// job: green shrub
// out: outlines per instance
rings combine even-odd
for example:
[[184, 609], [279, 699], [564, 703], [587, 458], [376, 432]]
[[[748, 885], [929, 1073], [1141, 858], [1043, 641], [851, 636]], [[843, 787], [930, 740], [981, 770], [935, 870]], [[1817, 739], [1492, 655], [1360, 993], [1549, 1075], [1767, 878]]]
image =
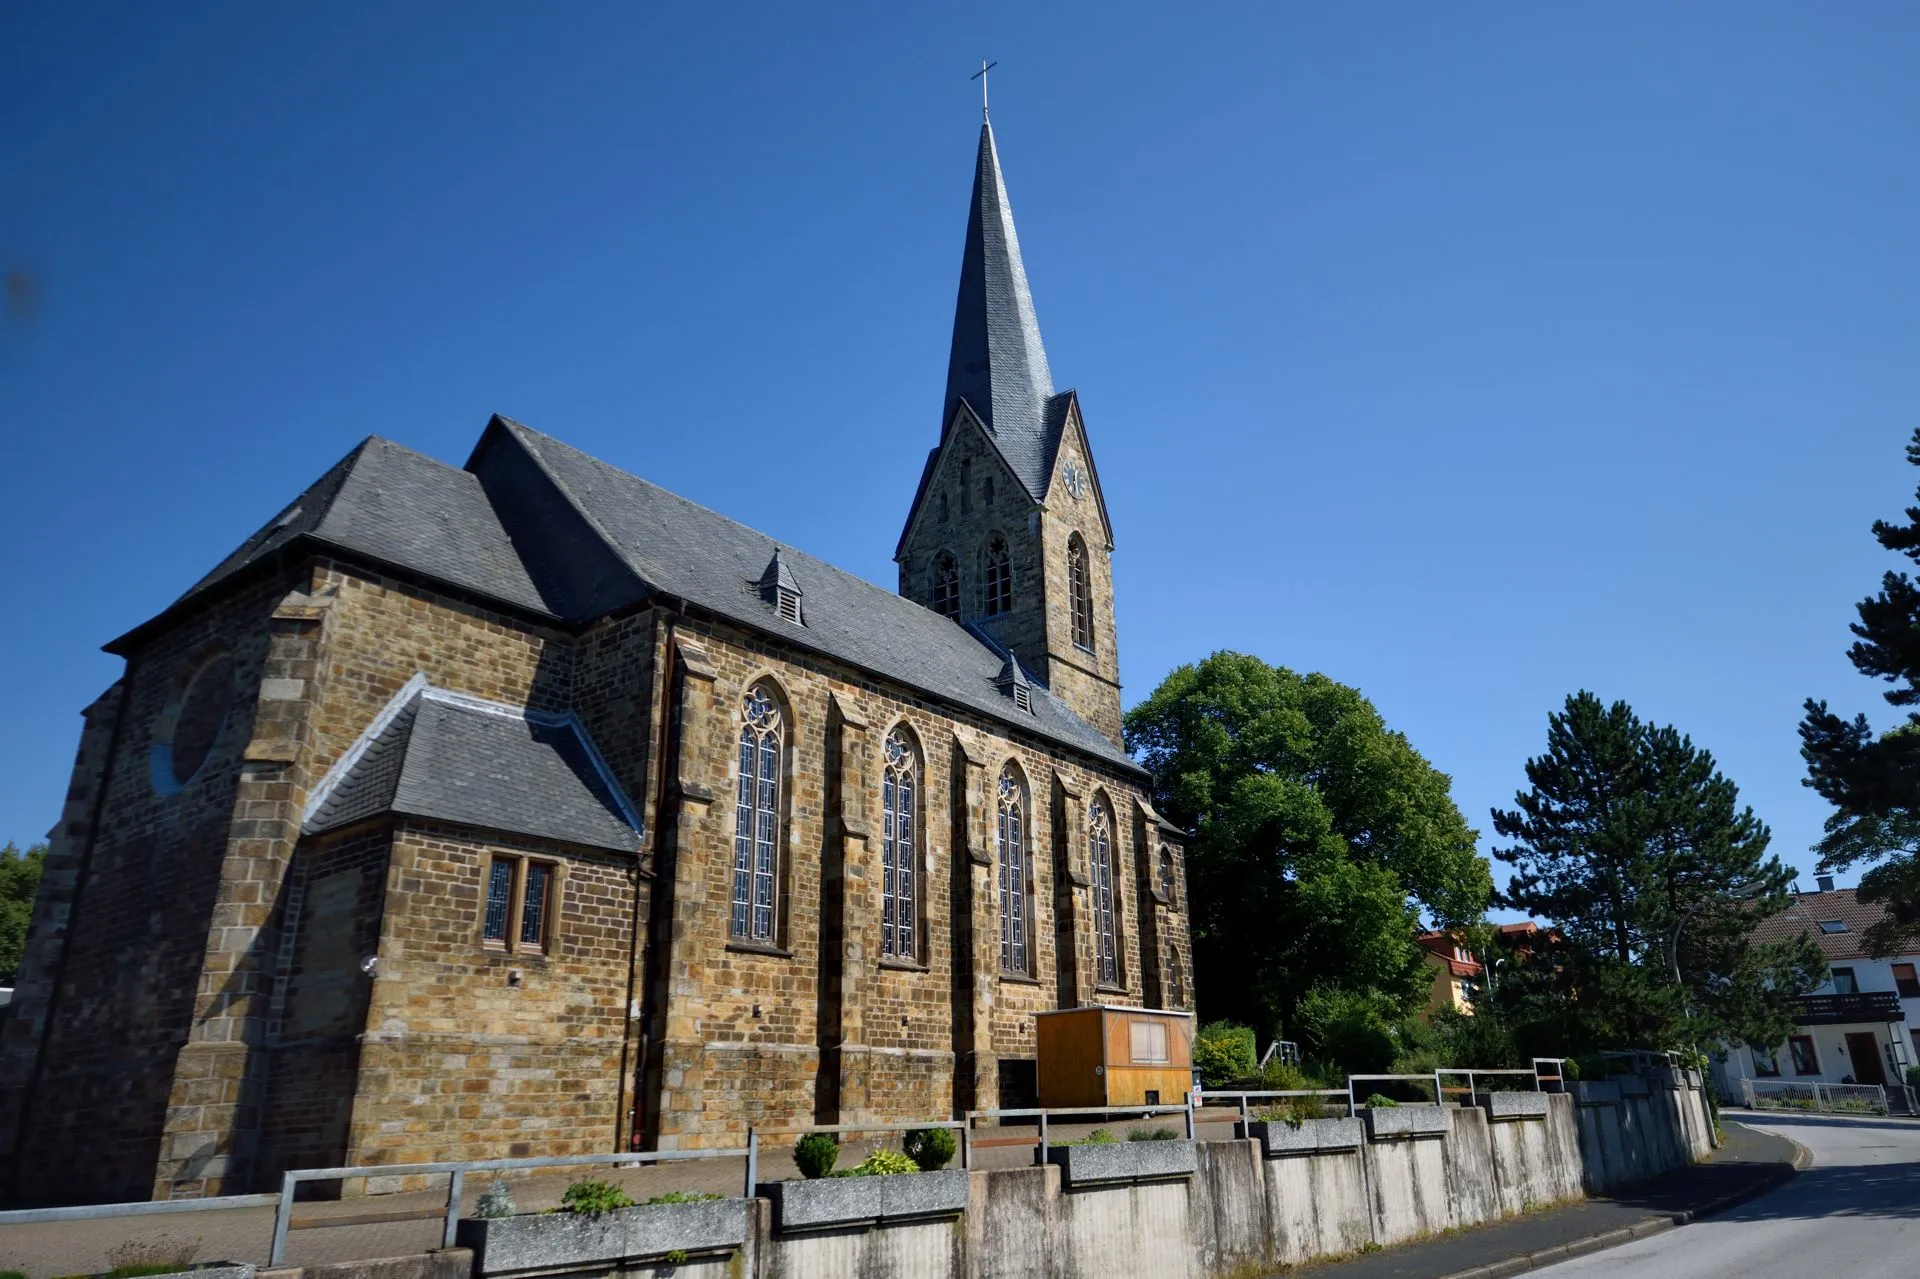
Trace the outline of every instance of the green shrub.
[[1302, 1069], [1296, 1065], [1280, 1061], [1276, 1058], [1261, 1069], [1259, 1076], [1262, 1089], [1273, 1091], [1293, 1091], [1309, 1089], [1315, 1086]]
[[16, 1270], [0, 1270], [0, 1279], [27, 1279], [26, 1273]]
[[874, 1151], [850, 1172], [856, 1176], [894, 1175], [917, 1173], [921, 1170], [919, 1164], [909, 1156], [896, 1151], [880, 1149]]
[[1400, 1015], [1392, 1000], [1383, 995], [1353, 992], [1317, 985], [1299, 1001], [1296, 1017], [1302, 1037], [1318, 1057], [1336, 1064], [1347, 1074], [1375, 1074], [1389, 1071], [1405, 1051], [1426, 1049], [1430, 1045], [1407, 1043], [1393, 1032]]
[[1380, 1093], [1376, 1092], [1368, 1096], [1364, 1104], [1371, 1108], [1397, 1108], [1401, 1103]]
[[706, 1202], [720, 1199], [724, 1196], [715, 1193], [670, 1191], [644, 1201], [643, 1206], [650, 1206]]
[[1118, 1139], [1112, 1131], [1102, 1128], [1097, 1128], [1080, 1140], [1068, 1144], [1079, 1145], [1095, 1145], [1116, 1144]]
[[942, 1168], [953, 1159], [957, 1151], [957, 1143], [953, 1130], [942, 1128], [910, 1130], [902, 1139], [902, 1150], [922, 1171], [934, 1171]]
[[1920, 1064], [1906, 1068], [1905, 1079], [1907, 1085], [1916, 1089], [1920, 1089]]
[[561, 1207], [563, 1211], [584, 1215], [596, 1215], [633, 1206], [633, 1201], [619, 1186], [607, 1182], [583, 1178], [569, 1185], [563, 1193]]
[[1129, 1130], [1128, 1142], [1152, 1142], [1184, 1139], [1183, 1135], [1179, 1130], [1168, 1128], [1154, 1128], [1134, 1127]]
[[816, 1179], [829, 1175], [833, 1170], [838, 1158], [839, 1144], [835, 1135], [824, 1133], [812, 1133], [801, 1137], [794, 1149], [794, 1161], [806, 1179]]
[[675, 1248], [667, 1251], [663, 1256], [664, 1263], [670, 1266], [684, 1265], [688, 1260], [688, 1253], [683, 1249]]
[[1327, 1108], [1322, 1098], [1310, 1096], [1284, 1098], [1262, 1108], [1256, 1113], [1256, 1117], [1266, 1122], [1283, 1122], [1293, 1127], [1298, 1127], [1306, 1121], [1327, 1117]]
[[1215, 1022], [1201, 1028], [1197, 1034], [1192, 1049], [1194, 1067], [1200, 1072], [1205, 1087], [1219, 1088], [1253, 1076], [1258, 1068], [1257, 1047], [1254, 1033], [1251, 1028], [1228, 1022]]

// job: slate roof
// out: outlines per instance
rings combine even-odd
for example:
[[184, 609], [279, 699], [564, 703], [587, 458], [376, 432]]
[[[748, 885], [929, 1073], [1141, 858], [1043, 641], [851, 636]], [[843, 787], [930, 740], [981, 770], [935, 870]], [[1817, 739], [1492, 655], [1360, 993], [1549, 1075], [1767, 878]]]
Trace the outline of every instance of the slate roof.
[[[477, 453], [510, 441], [529, 457], [620, 556], [639, 583], [804, 648], [814, 650], [1139, 772], [1126, 753], [1040, 686], [1033, 686], [1031, 714], [1020, 712], [996, 686], [1006, 657], [967, 629], [902, 596], [868, 582], [516, 422], [496, 417]], [[805, 626], [782, 621], [756, 587], [775, 551], [806, 602]]]
[[316, 543], [401, 568], [538, 613], [552, 613], [529, 575], [476, 476], [384, 439], [370, 436], [176, 601], [182, 603], [298, 541]]
[[988, 430], [1021, 483], [1036, 500], [1043, 498], [1066, 407], [1054, 394], [1052, 378], [1038, 326], [991, 126], [983, 123], [974, 177], [950, 354], [943, 423], [950, 422], [956, 405], [963, 399]]
[[[1791, 939], [1805, 932], [1813, 937], [1829, 961], [1871, 958], [1865, 948], [1866, 933], [1886, 916], [1883, 906], [1859, 902], [1854, 889], [1833, 889], [1821, 892], [1796, 894], [1787, 910], [1761, 921], [1753, 930], [1752, 938], [1756, 943]], [[1820, 928], [1820, 923], [1837, 920], [1847, 925], [1845, 932], [1827, 933]], [[1903, 953], [1920, 953], [1920, 937], [1912, 938]]]
[[436, 690], [417, 677], [342, 759], [317, 790], [303, 826], [303, 834], [318, 834], [388, 812], [590, 847], [631, 853], [640, 847], [639, 821], [575, 717], [542, 713]]

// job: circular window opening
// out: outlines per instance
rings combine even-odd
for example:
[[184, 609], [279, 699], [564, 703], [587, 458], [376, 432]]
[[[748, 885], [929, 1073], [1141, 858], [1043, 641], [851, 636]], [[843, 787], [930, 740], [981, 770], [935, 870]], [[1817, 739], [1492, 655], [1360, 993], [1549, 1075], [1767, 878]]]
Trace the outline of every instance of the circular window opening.
[[176, 786], [183, 786], [194, 777], [205, 763], [220, 733], [232, 701], [234, 664], [231, 654], [222, 652], [204, 663], [190, 681], [179, 705], [168, 740], [168, 779]]

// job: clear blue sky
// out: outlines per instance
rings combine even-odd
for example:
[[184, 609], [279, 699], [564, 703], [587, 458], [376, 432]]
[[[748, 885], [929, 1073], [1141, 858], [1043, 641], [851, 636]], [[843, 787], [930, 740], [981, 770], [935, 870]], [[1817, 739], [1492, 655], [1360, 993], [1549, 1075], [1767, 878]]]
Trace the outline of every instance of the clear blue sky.
[[155, 612], [368, 432], [460, 463], [491, 412], [504, 412], [881, 583], [938, 415], [979, 108], [968, 72], [986, 54], [1007, 177], [1056, 379], [1080, 390], [1116, 526], [1121, 655], [1130, 703], [1179, 663], [1228, 646], [1355, 684], [1445, 772], [1474, 824], [1512, 796], [1552, 708], [1581, 686], [1680, 726], [1713, 751], [1804, 872], [1824, 809], [1802, 786], [1794, 724], [1808, 693], [1887, 713], [1842, 657], [1852, 605], [1891, 563], [1865, 530], [1906, 503], [1917, 477], [1900, 452], [1920, 413], [1920, 9], [1910, 4], [1370, 5], [83, 5], [0, 5], [0, 267], [31, 271], [39, 305], [0, 320], [0, 839], [36, 839], [57, 817], [83, 707], [119, 669], [97, 646]]

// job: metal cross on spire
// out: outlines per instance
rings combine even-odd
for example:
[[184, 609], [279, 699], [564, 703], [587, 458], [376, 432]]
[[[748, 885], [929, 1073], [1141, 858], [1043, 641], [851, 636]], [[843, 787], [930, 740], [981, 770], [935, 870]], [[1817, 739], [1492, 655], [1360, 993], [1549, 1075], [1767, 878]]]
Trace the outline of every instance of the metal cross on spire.
[[982, 59], [980, 70], [969, 78], [979, 80], [981, 84], [982, 98], [983, 120], [988, 116], [988, 86], [987, 77], [990, 70], [998, 65], [997, 60], [992, 62]]

